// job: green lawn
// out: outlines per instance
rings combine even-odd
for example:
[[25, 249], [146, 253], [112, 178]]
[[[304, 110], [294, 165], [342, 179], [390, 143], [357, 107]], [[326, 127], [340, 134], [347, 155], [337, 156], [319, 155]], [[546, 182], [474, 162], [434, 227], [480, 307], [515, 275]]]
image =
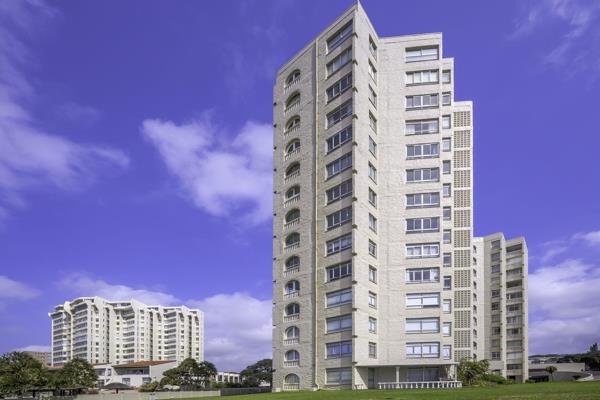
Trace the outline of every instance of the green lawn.
[[[398, 390], [357, 390], [353, 391], [345, 390], [341, 391], [291, 392], [262, 394], [228, 397], [234, 400], [338, 400], [453, 400], [519, 400], [523, 399], [556, 400], [577, 400], [600, 399], [600, 380], [590, 382], [557, 382], [526, 384], [500, 385], [491, 387], [436, 390], [426, 389]], [[199, 400], [218, 399], [215, 397], [197, 399]]]

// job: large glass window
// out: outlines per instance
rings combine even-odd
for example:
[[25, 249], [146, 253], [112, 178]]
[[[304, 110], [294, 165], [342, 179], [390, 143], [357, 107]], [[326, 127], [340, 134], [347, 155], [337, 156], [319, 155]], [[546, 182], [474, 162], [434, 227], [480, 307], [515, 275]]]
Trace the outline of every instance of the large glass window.
[[352, 263], [349, 261], [345, 262], [331, 266], [327, 267], [326, 272], [327, 270], [327, 280], [332, 281], [343, 278], [347, 276], [352, 276]]
[[333, 317], [326, 319], [326, 327], [328, 333], [335, 332], [350, 330], [352, 329], [352, 317], [351, 313], [346, 315]]
[[344, 341], [331, 343], [327, 343], [326, 346], [327, 354], [327, 358], [333, 358], [352, 357], [352, 340], [347, 340], [349, 341]]
[[350, 179], [343, 182], [342, 183], [331, 188], [326, 191], [327, 199], [327, 203], [329, 204], [347, 196], [351, 195], [353, 190], [352, 180]]
[[332, 85], [326, 90], [327, 96], [327, 102], [331, 101], [352, 87], [352, 75], [350, 72]]
[[440, 206], [440, 196], [438, 192], [431, 192], [429, 193], [424, 193], [410, 194], [406, 195], [407, 208], [436, 207]]
[[418, 95], [406, 96], [406, 109], [416, 109], [430, 107], [437, 107], [439, 100], [439, 95], [436, 93], [432, 94], [428, 94]]
[[421, 218], [410, 218], [406, 219], [406, 231], [410, 233], [418, 232], [435, 231], [439, 231], [439, 217], [423, 217]]
[[440, 354], [440, 347], [438, 342], [433, 342], [429, 343], [406, 343], [406, 358], [438, 358]]
[[406, 62], [424, 61], [431, 60], [437, 60], [439, 56], [439, 50], [437, 46], [427, 46], [429, 47], [412, 48], [406, 49]]
[[352, 35], [353, 30], [352, 21], [351, 21], [338, 31], [327, 40], [327, 48], [328, 52], [330, 52], [339, 46], [348, 38]]
[[423, 244], [406, 244], [406, 254], [408, 258], [414, 258], [439, 257], [439, 243], [427, 243]]
[[326, 229], [332, 229], [340, 226], [344, 224], [352, 221], [352, 206], [349, 206], [337, 211], [330, 214], [326, 216], [327, 224]]
[[408, 135], [424, 134], [439, 133], [439, 119], [427, 119], [425, 120], [420, 120], [406, 121], [405, 126], [405, 134]]
[[406, 320], [406, 333], [438, 333], [440, 328], [439, 318], [410, 318]]
[[439, 143], [424, 143], [422, 144], [415, 144], [406, 146], [407, 152], [407, 159], [428, 158], [439, 157]]
[[352, 368], [348, 367], [346, 368], [330, 368], [326, 369], [326, 379], [327, 385], [333, 385], [352, 384]]
[[420, 308], [439, 307], [440, 303], [440, 293], [412, 293], [406, 295], [406, 302], [407, 308]]
[[406, 84], [409, 85], [423, 84], [438, 83], [439, 70], [426, 70], [424, 71], [415, 71], [406, 73]]
[[351, 61], [352, 57], [352, 49], [353, 48], [349, 47], [346, 49], [336, 57], [332, 61], [327, 64], [327, 76], [331, 76], [345, 65]]
[[326, 247], [327, 255], [329, 255], [348, 249], [352, 247], [352, 234], [350, 233], [345, 235], [344, 235], [335, 239], [331, 240], [326, 243]]
[[351, 303], [352, 301], [352, 288], [345, 289], [333, 292], [327, 293], [326, 297], [327, 301], [327, 307], [337, 306], [342, 304]]
[[352, 166], [352, 153], [348, 153], [330, 163], [326, 167], [327, 178], [330, 178], [338, 174]]
[[423, 168], [421, 169], [410, 169], [406, 171], [407, 182], [435, 182], [439, 181], [439, 168]]
[[340, 147], [344, 144], [348, 142], [352, 139], [352, 125], [350, 125], [328, 138], [326, 142], [327, 146], [327, 153], [328, 153]]
[[439, 268], [435, 268], [411, 268], [406, 270], [406, 283], [430, 283], [439, 282]]
[[334, 108], [331, 112], [327, 114], [327, 128], [334, 126], [346, 117], [352, 114], [353, 108], [352, 103], [352, 99], [351, 99]]

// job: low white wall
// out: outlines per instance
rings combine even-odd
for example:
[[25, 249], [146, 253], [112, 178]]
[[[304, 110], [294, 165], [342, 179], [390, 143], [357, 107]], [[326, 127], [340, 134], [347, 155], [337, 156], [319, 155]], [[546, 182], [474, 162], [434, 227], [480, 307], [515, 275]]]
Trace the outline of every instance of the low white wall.
[[76, 396], [75, 400], [160, 400], [173, 399], [194, 398], [201, 397], [220, 396], [220, 391], [215, 390], [213, 391], [184, 391], [162, 392], [148, 392], [126, 391], [120, 391], [118, 394], [114, 393], [89, 394]]

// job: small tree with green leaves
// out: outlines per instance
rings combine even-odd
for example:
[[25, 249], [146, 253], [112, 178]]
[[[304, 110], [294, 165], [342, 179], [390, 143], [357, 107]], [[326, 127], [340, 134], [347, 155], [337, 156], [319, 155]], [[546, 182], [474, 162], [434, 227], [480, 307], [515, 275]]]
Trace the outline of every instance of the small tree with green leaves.
[[262, 382], [268, 382], [270, 385], [272, 382], [272, 376], [273, 372], [271, 359], [263, 359], [253, 364], [248, 366], [243, 370], [241, 371], [240, 376], [241, 380], [248, 386], [258, 386]]
[[97, 379], [97, 375], [90, 363], [87, 360], [76, 358], [65, 363], [63, 367], [55, 374], [52, 381], [55, 388], [59, 389], [81, 387], [86, 387], [88, 388], [96, 386]]
[[48, 376], [47, 371], [41, 363], [26, 353], [22, 352], [11, 352], [3, 355], [0, 359], [0, 396], [15, 395], [23, 396], [27, 391], [47, 385], [48, 381]]
[[545, 367], [545, 371], [549, 374], [552, 381], [554, 380], [553, 374], [557, 371], [557, 367], [552, 365]]
[[482, 360], [478, 361], [472, 360], [462, 360], [458, 366], [458, 379], [466, 386], [470, 386], [483, 379], [489, 368], [489, 360]]
[[198, 364], [200, 372], [199, 377], [205, 388], [209, 386], [212, 379], [217, 375], [217, 371], [216, 367], [212, 362], [208, 361], [204, 361]]

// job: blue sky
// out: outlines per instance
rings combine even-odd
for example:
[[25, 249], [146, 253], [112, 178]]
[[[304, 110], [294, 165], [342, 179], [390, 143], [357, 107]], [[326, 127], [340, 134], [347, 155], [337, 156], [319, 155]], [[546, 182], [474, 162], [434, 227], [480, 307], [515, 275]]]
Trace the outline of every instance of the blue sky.
[[[206, 355], [221, 369], [238, 369], [259, 358], [270, 355], [272, 87], [276, 69], [348, 7], [352, 1], [152, 1], [0, 1], [0, 319], [0, 351], [48, 346], [50, 341], [49, 309], [80, 294], [198, 306], [206, 312]], [[600, 4], [595, 1], [456, 1], [404, 2], [371, 0], [362, 2], [380, 36], [442, 31], [445, 56], [455, 57], [455, 98], [475, 101], [475, 213], [476, 235], [504, 231], [508, 236], [525, 235], [530, 247], [531, 352], [579, 351], [600, 338], [600, 301], [595, 292], [600, 283], [600, 210], [598, 153], [600, 138], [597, 120], [600, 64]]]

